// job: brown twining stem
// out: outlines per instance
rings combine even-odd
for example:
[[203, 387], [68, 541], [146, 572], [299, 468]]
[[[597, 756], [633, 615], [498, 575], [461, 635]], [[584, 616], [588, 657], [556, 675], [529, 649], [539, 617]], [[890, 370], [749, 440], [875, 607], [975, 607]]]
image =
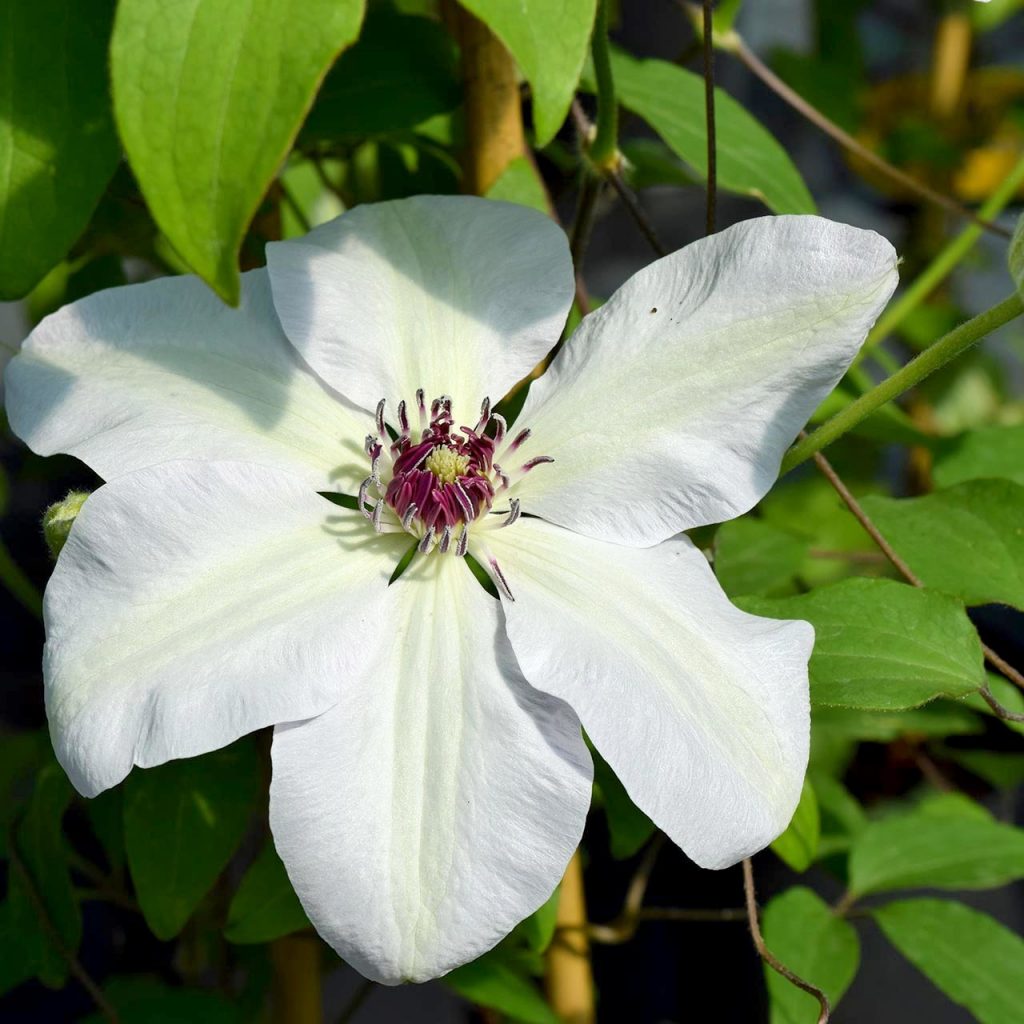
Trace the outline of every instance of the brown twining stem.
[[41, 897], [34, 881], [18, 850], [15, 829], [10, 827], [7, 834], [9, 863], [23, 888], [25, 895], [47, 938], [67, 965], [70, 973], [80, 983], [104, 1017], [112, 1024], [120, 1024], [119, 1014], [64, 940], [54, 923]]
[[[652, 223], [640, 204], [635, 194], [626, 182], [619, 167], [607, 166], [593, 171], [601, 174], [614, 189], [629, 214], [656, 254], [660, 257], [667, 255], [669, 251], [661, 242]], [[571, 109], [572, 116], [576, 126], [581, 148], [585, 147], [586, 141], [593, 135], [593, 125], [577, 98], [573, 102]]]
[[798, 976], [775, 957], [767, 947], [761, 932], [751, 858], [745, 858], [742, 862], [747, 919], [755, 947], [762, 960], [773, 970], [792, 984], [816, 998], [820, 1007], [820, 1011], [817, 1024], [826, 1024], [830, 1019], [830, 1006], [827, 994]]
[[[838, 475], [826, 457], [818, 451], [813, 457], [817, 466], [857, 520], [890, 562], [909, 584], [918, 588], [924, 587], [921, 580], [891, 546]], [[982, 650], [986, 660], [1019, 688], [1024, 689], [1024, 675], [983, 642]], [[1011, 721], [1024, 720], [1013, 717], [1014, 713], [999, 704], [988, 690], [988, 698], [982, 689], [981, 693], [997, 716]], [[807, 436], [805, 431], [801, 431], [801, 437]]]
[[356, 1015], [376, 988], [376, 983], [367, 979], [362, 983], [337, 1020], [335, 1024], [348, 1024], [355, 1019]]
[[628, 886], [621, 910], [614, 920], [606, 924], [594, 924], [589, 927], [588, 932], [592, 939], [603, 944], [620, 944], [629, 941], [635, 933], [639, 923], [642, 905], [658, 855], [663, 847], [665, 839], [664, 834], [658, 833], [649, 844], [643, 857]]
[[999, 225], [982, 218], [953, 199], [935, 190], [893, 166], [846, 132], [786, 84], [751, 51], [741, 37], [732, 32], [726, 47], [727, 51], [736, 55], [744, 65], [782, 99], [842, 146], [854, 153], [884, 175], [925, 199], [979, 225], [993, 233], [1009, 239], [1011, 233]]
[[1007, 708], [998, 701], [992, 693], [987, 681], [980, 689], [979, 693], [997, 717], [1004, 720], [1014, 722], [1024, 722], [1024, 714], [1013, 711]]
[[635, 194], [625, 181], [620, 172], [614, 172], [607, 175], [609, 182], [615, 190], [624, 206], [655, 253], [660, 257], [668, 256], [668, 251], [662, 244], [656, 232], [652, 223], [640, 205]]
[[706, 235], [714, 234], [716, 227], [717, 177], [717, 155], [715, 119], [714, 76], [714, 49], [712, 0], [702, 0], [703, 36], [703, 74], [705, 86], [705, 111], [707, 154], [706, 195]]

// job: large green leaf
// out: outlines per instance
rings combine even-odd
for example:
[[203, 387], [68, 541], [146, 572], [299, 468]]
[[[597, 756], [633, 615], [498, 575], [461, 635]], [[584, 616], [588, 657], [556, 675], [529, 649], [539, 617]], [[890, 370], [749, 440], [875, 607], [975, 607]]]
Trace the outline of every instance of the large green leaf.
[[1024, 1021], [1024, 940], [987, 915], [956, 902], [933, 899], [914, 899], [890, 903], [873, 911], [874, 917], [890, 941], [949, 998], [965, 1008], [982, 1024], [1008, 1024]]
[[772, 850], [795, 871], [803, 872], [812, 864], [816, 857], [820, 835], [820, 816], [815, 791], [810, 781], [805, 779], [801, 798], [789, 826], [771, 845]]
[[949, 487], [967, 480], [986, 478], [1006, 478], [1024, 486], [1024, 423], [1010, 426], [995, 426], [980, 428], [941, 443], [935, 455], [933, 477], [939, 487]]
[[[166, 985], [155, 979], [143, 976], [114, 978], [105, 988], [104, 994], [117, 1012], [120, 1024], [234, 1024], [247, 1020], [241, 1007], [221, 993]], [[106, 1024], [110, 1020], [105, 1014], [95, 1013], [83, 1019], [82, 1024]]]
[[655, 827], [650, 818], [633, 803], [625, 788], [612, 769], [596, 749], [591, 748], [594, 765], [594, 781], [600, 792], [609, 828], [612, 857], [622, 859], [634, 856], [654, 833]]
[[934, 809], [922, 808], [873, 822], [858, 835], [852, 847], [849, 865], [849, 888], [858, 896], [907, 888], [970, 889], [998, 887], [1024, 875], [1024, 831], [975, 814], [959, 813], [937, 813]]
[[742, 607], [757, 614], [784, 619], [807, 619], [815, 627], [816, 637], [810, 667], [812, 702], [817, 706], [886, 710], [910, 709], [940, 696], [961, 697], [978, 689], [984, 679], [982, 655], [979, 639], [960, 602], [944, 594], [921, 590], [891, 580], [855, 578], [790, 598], [774, 599], [747, 597], [736, 602]]
[[175, 761], [147, 770], [136, 769], [126, 781], [124, 811], [127, 860], [142, 911], [151, 930], [162, 940], [176, 936], [223, 869], [246, 830], [260, 786], [260, 766], [251, 740], [242, 740], [229, 747], [200, 757]]
[[[67, 980], [68, 966], [63, 950], [77, 951], [82, 937], [81, 911], [72, 885], [67, 850], [61, 827], [63, 816], [72, 799], [72, 789], [62, 769], [55, 763], [50, 763], [39, 771], [27, 810], [17, 829], [15, 838], [22, 868], [29, 878], [25, 881], [17, 869], [13, 870], [9, 898], [15, 905], [14, 918], [32, 922], [23, 939], [28, 947], [37, 949], [37, 971], [41, 979], [49, 985], [60, 986]], [[40, 909], [47, 916], [48, 926], [40, 920]], [[29, 884], [35, 896], [28, 895]]]
[[[763, 913], [763, 931], [767, 946], [784, 964], [802, 978], [825, 992], [834, 1007], [854, 979], [859, 961], [859, 942], [853, 926], [838, 916], [810, 889], [795, 886], [771, 900]], [[819, 1006], [816, 998], [797, 988], [765, 965], [765, 974], [771, 1009], [770, 1024], [813, 1024], [818, 1020]]]
[[546, 145], [558, 131], [565, 119], [585, 61], [596, 10], [596, 0], [460, 0], [461, 4], [486, 24], [511, 52], [531, 87], [536, 143], [538, 147]]
[[479, 1005], [495, 1009], [522, 1024], [560, 1024], [560, 1019], [549, 1007], [533, 981], [503, 949], [499, 948], [470, 963], [456, 969], [444, 977], [443, 982], [458, 994]]
[[551, 214], [552, 210], [545, 186], [534, 164], [525, 155], [512, 160], [487, 192], [487, 198], [515, 203], [535, 209], [542, 213]]
[[968, 604], [1003, 603], [1024, 609], [1024, 486], [1008, 480], [978, 478], [920, 498], [893, 499], [874, 496], [863, 499], [865, 509], [887, 539], [926, 585], [958, 596]]
[[374, 136], [407, 132], [433, 116], [454, 110], [461, 102], [462, 90], [455, 44], [440, 24], [432, 19], [382, 10], [369, 14], [358, 41], [340, 57], [326, 77], [302, 129], [302, 139], [334, 141], [343, 136]]
[[748, 516], [725, 523], [716, 532], [714, 546], [714, 564], [716, 575], [729, 596], [750, 595], [768, 595], [790, 584], [799, 572], [809, 549], [807, 542], [772, 524]]
[[65, 254], [83, 231], [117, 163], [119, 152], [111, 114], [107, 78], [106, 53], [114, 7], [114, 0], [8, 0], [0, 5], [0, 299], [16, 299], [28, 293]]
[[228, 302], [237, 303], [239, 295], [238, 251], [249, 223], [301, 125], [320, 82], [337, 55], [358, 36], [365, 0], [120, 0], [111, 45], [111, 61], [116, 118], [129, 159], [153, 215], [181, 258]]
[[[760, 199], [776, 213], [815, 213], [815, 204], [802, 178], [783, 148], [771, 134], [736, 101], [721, 89], [715, 89], [716, 110], [717, 180], [721, 188]], [[672, 149], [703, 178], [707, 172], [704, 84], [702, 77], [676, 65], [657, 59], [640, 60], [617, 51], [611, 58], [617, 91], [622, 104], [648, 122]]]
[[310, 926], [309, 921], [296, 895], [272, 841], [268, 840], [259, 856], [244, 876], [230, 905], [225, 935], [229, 941], [241, 944], [266, 942]]

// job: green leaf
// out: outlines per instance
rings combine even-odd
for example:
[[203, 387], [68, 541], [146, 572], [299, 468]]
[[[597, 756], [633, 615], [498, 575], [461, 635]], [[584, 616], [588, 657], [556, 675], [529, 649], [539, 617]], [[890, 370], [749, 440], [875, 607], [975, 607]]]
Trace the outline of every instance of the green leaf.
[[797, 872], [806, 871], [816, 858], [820, 833], [820, 821], [819, 810], [814, 789], [809, 779], [805, 779], [800, 801], [788, 828], [771, 845], [772, 850], [788, 865]]
[[1024, 486], [1005, 480], [971, 480], [951, 488], [918, 498], [902, 499], [867, 497], [861, 502], [882, 533], [927, 586], [955, 595], [970, 605], [1002, 603], [1024, 609]]
[[935, 455], [933, 474], [936, 485], [943, 489], [968, 480], [984, 478], [1006, 478], [1024, 486], [1024, 424], [1009, 426], [982, 427], [941, 442]]
[[846, 851], [856, 835], [866, 827], [868, 820], [863, 808], [841, 782], [824, 772], [816, 771], [810, 775], [819, 807], [820, 823], [820, 835], [817, 854], [819, 860], [832, 854]]
[[154, 218], [181, 258], [228, 302], [237, 304], [240, 286], [237, 259], [243, 236], [262, 198], [290, 148], [323, 77], [338, 54], [359, 35], [364, 0], [184, 0], [170, 5], [162, 0], [120, 0], [110, 47], [115, 111], [124, 147]]
[[[856, 975], [860, 956], [857, 934], [849, 922], [833, 914], [831, 908], [809, 889], [795, 886], [771, 900], [765, 909], [763, 917], [763, 933], [768, 948], [789, 968], [802, 978], [825, 992], [833, 1009]], [[819, 1004], [814, 997], [796, 987], [765, 965], [764, 969], [771, 1007], [770, 1024], [813, 1024], [818, 1020]]]
[[326, 77], [300, 134], [304, 141], [335, 141], [342, 138], [406, 133], [430, 118], [454, 110], [463, 99], [455, 44], [439, 23], [428, 18], [380, 10], [369, 13], [358, 41], [340, 57]]
[[309, 921], [296, 895], [272, 840], [268, 840], [259, 856], [243, 877], [230, 906], [224, 936], [231, 942], [242, 944], [267, 942], [284, 935], [309, 927]]
[[[73, 952], [77, 951], [82, 937], [81, 911], [71, 881], [67, 850], [62, 832], [62, 818], [72, 798], [72, 789], [63, 771], [55, 762], [40, 771], [25, 815], [17, 829], [16, 841], [23, 867], [31, 880], [32, 887], [63, 947]], [[57, 987], [67, 981], [67, 964], [49, 930], [39, 921], [37, 909], [33, 906], [31, 912], [44, 952], [38, 972], [44, 983]], [[23, 895], [27, 905], [32, 903], [26, 891]]]
[[29, 914], [30, 909], [24, 900], [11, 895], [11, 889], [19, 884], [12, 877], [8, 884], [9, 897], [0, 904], [0, 996], [35, 976], [40, 966], [39, 950], [27, 935], [36, 930], [36, 923]]
[[[720, 188], [761, 199], [775, 213], [815, 213], [815, 204], [799, 173], [782, 147], [767, 130], [736, 101], [721, 89], [716, 89], [717, 180]], [[704, 84], [702, 77], [678, 66], [657, 59], [639, 60], [621, 52], [612, 52], [612, 63], [618, 96], [622, 104], [649, 123], [671, 148], [704, 179], [707, 172]]]
[[731, 596], [750, 595], [768, 595], [792, 583], [808, 553], [809, 546], [805, 541], [774, 525], [751, 517], [744, 517], [723, 524], [716, 533], [714, 544], [714, 565], [716, 574], [725, 591]]
[[0, 747], [4, 754], [0, 759], [0, 856], [6, 856], [9, 829], [19, 816], [32, 791], [34, 778], [45, 763], [54, 763], [49, 739], [45, 730], [0, 734]]
[[1024, 782], [1024, 754], [1002, 753], [985, 750], [949, 750], [946, 755], [996, 789], [1014, 790]]
[[940, 813], [918, 809], [872, 823], [860, 833], [852, 848], [849, 865], [849, 889], [858, 896], [906, 888], [973, 889], [998, 887], [1024, 875], [1024, 831], [986, 818], [960, 813]]
[[139, 902], [149, 927], [159, 939], [176, 936], [231, 857], [246, 830], [260, 787], [260, 767], [252, 741], [245, 740], [201, 757], [174, 761], [148, 770], [135, 769], [125, 782], [125, 834], [127, 858]]
[[873, 916], [889, 940], [950, 999], [965, 1008], [982, 1024], [1005, 1024], [1021, 1020], [1024, 1003], [1024, 940], [990, 917], [957, 902], [934, 899], [914, 899], [894, 902], [873, 911]]
[[560, 0], [556, 4], [546, 0], [460, 0], [461, 4], [487, 25], [509, 50], [530, 84], [533, 102], [533, 115], [537, 147], [543, 147], [555, 136], [565, 119], [585, 62], [596, 11], [596, 0]]
[[[142, 977], [123, 977], [112, 980], [105, 988], [104, 993], [117, 1012], [121, 1024], [240, 1024], [244, 1020], [241, 1008], [221, 994], [208, 991], [169, 986], [154, 978]], [[83, 1024], [107, 1024], [108, 1018], [100, 1012], [84, 1018]]]
[[560, 1024], [560, 1020], [544, 1000], [535, 983], [512, 963], [501, 950], [495, 950], [451, 972], [442, 979], [444, 984], [460, 995], [474, 1003], [497, 1010], [524, 1024]]
[[816, 639], [810, 663], [811, 701], [817, 706], [883, 710], [910, 709], [940, 696], [961, 697], [978, 689], [984, 679], [981, 643], [960, 602], [949, 596], [882, 579], [855, 578], [787, 599], [743, 598], [736, 603], [747, 611], [779, 619], [806, 619], [815, 627]]
[[64, 256], [85, 228], [118, 162], [119, 150], [110, 109], [105, 55], [115, 6], [112, 0], [34, 0], [27, 2], [8, 2], [0, 6], [0, 300], [20, 298], [28, 293]]
[[1008, 268], [1019, 293], [1024, 297], [1024, 213], [1018, 219], [1007, 253]]
[[904, 711], [884, 712], [836, 708], [825, 708], [814, 711], [812, 732], [826, 733], [855, 740], [885, 743], [904, 737], [920, 738], [975, 734], [983, 731], [983, 727], [977, 716], [969, 709], [953, 704], [938, 704]]
[[551, 214], [551, 207], [545, 187], [533, 163], [527, 157], [518, 157], [509, 164], [487, 192], [487, 198], [517, 203], [547, 214]]
[[591, 748], [594, 765], [594, 780], [601, 794], [610, 834], [610, 844], [612, 856], [618, 859], [625, 859], [637, 853], [653, 834], [655, 827], [649, 817], [634, 804], [621, 782], [599, 752]]
[[508, 937], [514, 943], [516, 939], [521, 939], [532, 953], [541, 954], [545, 952], [553, 939], [557, 921], [557, 914], [561, 888], [557, 886], [553, 893], [541, 907], [515, 927]]
[[691, 186], [697, 184], [697, 180], [681, 161], [659, 138], [635, 138], [622, 141], [619, 147], [626, 161], [625, 172], [627, 181], [636, 191], [658, 185], [679, 186]]
[[113, 870], [119, 871], [125, 863], [123, 804], [123, 789], [116, 788], [107, 791], [86, 802], [85, 809], [94, 833], [102, 846], [108, 863]]

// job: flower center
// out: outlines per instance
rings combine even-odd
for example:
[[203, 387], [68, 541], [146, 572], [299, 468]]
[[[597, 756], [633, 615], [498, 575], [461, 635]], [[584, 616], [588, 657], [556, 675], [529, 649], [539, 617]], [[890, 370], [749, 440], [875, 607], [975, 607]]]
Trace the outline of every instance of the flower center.
[[[377, 405], [375, 434], [367, 435], [365, 449], [370, 461], [370, 475], [359, 488], [358, 507], [378, 532], [406, 532], [419, 539], [418, 550], [425, 554], [433, 550], [463, 556], [468, 549], [471, 527], [475, 534], [513, 524], [520, 515], [519, 501], [510, 494], [516, 483], [535, 466], [554, 461], [546, 456], [535, 457], [507, 473], [501, 462], [514, 457], [531, 432], [524, 429], [508, 441], [506, 420], [492, 411], [489, 399], [483, 401], [479, 420], [473, 427], [461, 426], [455, 431], [451, 399], [444, 395], [432, 402], [428, 411], [422, 389], [415, 394], [419, 425], [414, 432], [405, 401], [398, 403], [396, 422], [392, 427], [385, 420], [385, 400]], [[508, 504], [492, 512], [495, 502]]]
[[470, 464], [470, 457], [464, 454], [460, 454], [446, 445], [438, 445], [430, 452], [424, 463], [425, 469], [433, 473], [441, 484], [452, 484], [461, 476], [465, 475]]

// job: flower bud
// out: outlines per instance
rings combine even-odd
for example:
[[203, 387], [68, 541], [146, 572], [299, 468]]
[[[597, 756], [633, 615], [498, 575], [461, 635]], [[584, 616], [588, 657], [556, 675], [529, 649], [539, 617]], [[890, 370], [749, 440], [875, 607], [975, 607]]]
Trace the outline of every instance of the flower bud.
[[74, 522], [90, 493], [86, 491], [70, 491], [64, 499], [49, 506], [44, 514], [42, 522], [44, 536], [53, 558], [56, 559], [66, 542]]

